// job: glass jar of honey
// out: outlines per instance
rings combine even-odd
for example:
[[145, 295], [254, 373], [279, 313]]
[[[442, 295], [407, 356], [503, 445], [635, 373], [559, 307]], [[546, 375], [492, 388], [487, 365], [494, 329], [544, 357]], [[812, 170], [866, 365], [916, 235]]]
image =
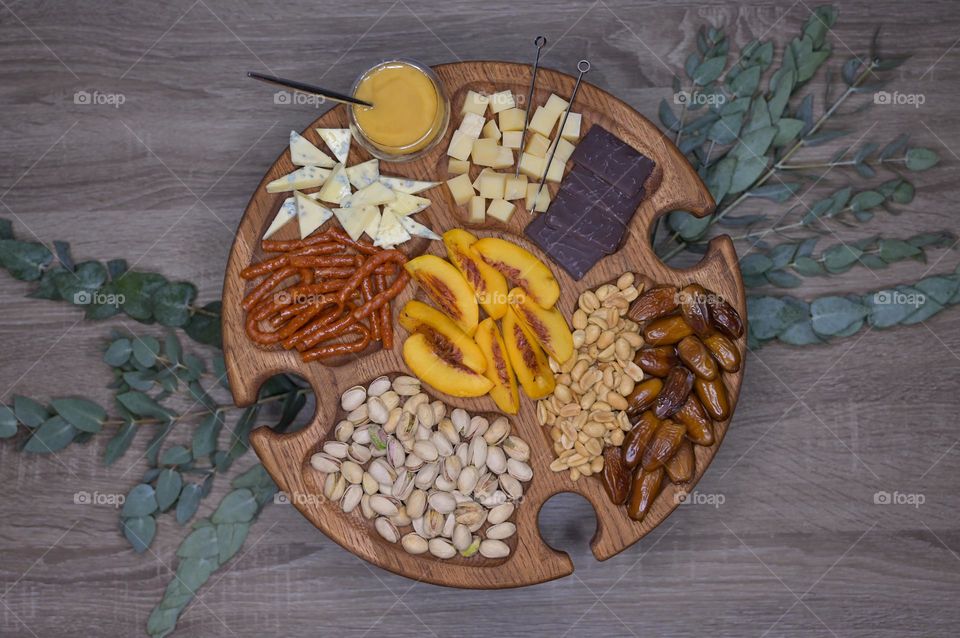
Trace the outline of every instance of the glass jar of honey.
[[430, 150], [444, 135], [450, 119], [450, 102], [442, 84], [434, 72], [427, 66], [409, 59], [394, 59], [379, 63], [361, 75], [353, 85], [352, 93], [354, 97], [372, 103], [373, 107], [349, 106], [351, 132], [356, 140], [374, 156], [385, 161], [407, 161], [421, 156]]

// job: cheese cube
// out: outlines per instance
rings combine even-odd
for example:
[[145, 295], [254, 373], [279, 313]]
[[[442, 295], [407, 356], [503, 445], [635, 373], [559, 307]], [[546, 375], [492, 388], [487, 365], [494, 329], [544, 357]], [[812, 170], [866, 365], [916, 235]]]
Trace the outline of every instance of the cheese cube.
[[550, 139], [538, 133], [534, 133], [530, 137], [527, 142], [524, 152], [542, 158], [546, 157], [551, 144]]
[[539, 180], [543, 175], [545, 168], [545, 159], [540, 157], [535, 156], [528, 153], [523, 153], [520, 159], [519, 168], [520, 172], [526, 175], [533, 180]]
[[526, 194], [528, 179], [526, 175], [520, 175], [515, 177], [511, 175], [506, 178], [505, 182], [503, 199], [508, 200], [512, 200], [523, 199]]
[[483, 116], [473, 113], [469, 113], [464, 115], [458, 130], [473, 139], [479, 138], [486, 121]]
[[512, 108], [502, 111], [498, 114], [499, 128], [502, 132], [511, 131], [522, 131], [524, 127], [525, 111], [518, 108]]
[[458, 130], [453, 132], [450, 143], [448, 148], [447, 155], [459, 160], [466, 160], [470, 155], [474, 139]]
[[565, 161], [569, 159], [575, 149], [574, 145], [565, 139], [560, 138], [551, 144], [551, 152], [555, 143], [557, 147], [555, 155], [555, 159], [561, 159]]
[[514, 204], [503, 199], [493, 199], [487, 208], [486, 214], [505, 223], [508, 222], [515, 209], [515, 205]]
[[490, 167], [482, 169], [477, 178], [473, 181], [472, 185], [475, 190], [479, 192], [481, 178], [485, 175], [494, 172]]
[[544, 107], [540, 105], [534, 113], [528, 126], [529, 130], [540, 134], [549, 138], [559, 116], [558, 114], [548, 110]]
[[505, 180], [507, 175], [500, 173], [490, 172], [479, 178], [480, 185], [479, 194], [481, 197], [489, 199], [504, 199]]
[[474, 223], [482, 223], [485, 221], [486, 199], [476, 196], [470, 200], [469, 209], [468, 221]]
[[580, 136], [582, 117], [580, 113], [570, 112], [567, 119], [560, 136], [564, 139], [572, 142], [577, 140]]
[[446, 181], [447, 185], [455, 201], [459, 205], [465, 205], [475, 194], [473, 187], [470, 181], [469, 176], [465, 174], [461, 174], [454, 178]]
[[500, 140], [501, 136], [501, 133], [495, 120], [491, 119], [486, 122], [481, 133], [482, 137], [496, 140]]
[[[538, 183], [528, 183], [525, 204], [528, 211], [535, 212], [545, 212], [549, 206], [551, 200], [549, 190], [545, 185], [537, 198], [536, 194], [539, 187]], [[536, 197], [536, 202], [534, 206], [534, 197]]]
[[560, 97], [555, 94], [551, 94], [543, 108], [548, 111], [555, 114], [556, 118], [560, 118], [569, 105], [569, 102]]
[[502, 133], [501, 143], [504, 147], [512, 149], [520, 149], [522, 145], [523, 131], [507, 131]]
[[461, 113], [463, 114], [472, 113], [483, 115], [487, 108], [489, 98], [472, 90], [469, 90], [465, 98]]
[[513, 152], [511, 149], [501, 146], [497, 146], [498, 154], [495, 162], [492, 166], [495, 168], [506, 168], [513, 167], [514, 163], [514, 157]]
[[456, 175], [468, 173], [470, 168], [470, 162], [463, 160], [459, 160], [451, 157], [448, 162], [448, 173]]
[[471, 153], [472, 162], [480, 166], [493, 166], [498, 163], [499, 151], [499, 146], [496, 140], [490, 139], [479, 139], [474, 141]]
[[496, 114], [509, 109], [515, 108], [516, 104], [512, 92], [508, 90], [493, 94], [489, 98], [489, 103], [492, 113]]
[[547, 171], [546, 176], [547, 181], [555, 182], [559, 182], [562, 180], [566, 166], [566, 160], [555, 157], [551, 163]]

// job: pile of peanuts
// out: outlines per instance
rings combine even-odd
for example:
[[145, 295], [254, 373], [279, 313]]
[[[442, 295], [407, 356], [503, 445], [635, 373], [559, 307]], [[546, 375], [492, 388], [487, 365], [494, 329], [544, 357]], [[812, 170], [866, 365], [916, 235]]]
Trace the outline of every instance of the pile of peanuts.
[[568, 471], [573, 481], [602, 472], [604, 463], [603, 446], [620, 446], [632, 426], [627, 415], [628, 397], [644, 376], [644, 372], [633, 360], [638, 349], [644, 345], [638, 324], [626, 317], [630, 305], [643, 291], [643, 283], [636, 284], [634, 273], [625, 273], [613, 284], [606, 284], [580, 295], [577, 309], [572, 316], [574, 355], [561, 365], [551, 358], [550, 365], [556, 376], [556, 387], [551, 397], [538, 401], [537, 414], [539, 422], [548, 428], [557, 457], [549, 466], [554, 472]]

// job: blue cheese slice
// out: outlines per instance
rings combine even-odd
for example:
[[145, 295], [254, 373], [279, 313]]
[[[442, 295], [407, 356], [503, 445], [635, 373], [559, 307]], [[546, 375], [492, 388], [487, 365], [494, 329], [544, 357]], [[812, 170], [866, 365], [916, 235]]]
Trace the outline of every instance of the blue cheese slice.
[[277, 232], [281, 228], [297, 216], [297, 209], [294, 197], [289, 197], [284, 201], [270, 225], [264, 234], [262, 239], [267, 239]]
[[375, 206], [367, 206], [362, 208], [370, 212], [365, 213], [365, 218], [367, 221], [363, 232], [369, 236], [371, 240], [375, 240], [378, 229], [382, 219], [382, 215], [379, 207]]
[[313, 166], [306, 166], [285, 176], [272, 181], [266, 185], [267, 192], [272, 193], [300, 190], [317, 187], [323, 185], [331, 173], [332, 170]]
[[376, 206], [389, 203], [396, 199], [396, 194], [390, 188], [379, 182], [375, 182], [366, 187], [349, 196], [345, 203], [347, 207]]
[[[398, 218], [401, 225], [408, 234], [412, 236], [422, 237], [433, 240], [441, 240], [441, 237], [429, 228], [420, 223], [408, 216], [400, 216]], [[386, 215], [386, 210], [383, 214]]]
[[295, 201], [301, 239], [305, 238], [315, 231], [334, 215], [330, 210], [313, 199], [296, 190], [295, 192]]
[[318, 199], [329, 203], [340, 204], [350, 197], [351, 192], [350, 187], [350, 183], [345, 172], [343, 164], [337, 164], [334, 168], [321, 189], [318, 194]]
[[419, 181], [400, 177], [385, 176], [381, 175], [379, 181], [395, 192], [400, 192], [408, 194], [416, 194], [422, 191], [438, 186], [440, 182]]
[[317, 131], [321, 138], [340, 163], [346, 163], [350, 148], [351, 136], [349, 129], [342, 129], [320, 128]]
[[[332, 211], [335, 216], [346, 233], [355, 241], [361, 237], [373, 217], [378, 214], [376, 207], [366, 207], [361, 209], [347, 208], [336, 208]], [[379, 218], [376, 223], [379, 224]]]
[[371, 159], [371, 160], [346, 168], [346, 174], [351, 184], [355, 189], [360, 190], [378, 181], [380, 176], [379, 171], [379, 159]]
[[384, 212], [381, 216], [381, 220], [374, 239], [374, 245], [380, 247], [392, 247], [405, 242], [411, 238], [410, 233], [406, 230], [401, 222], [401, 218], [389, 212]]
[[428, 199], [408, 194], [401, 192], [395, 192], [396, 199], [384, 206], [384, 212], [389, 211], [399, 217], [407, 216], [415, 214], [429, 207], [432, 202]]
[[327, 168], [332, 168], [336, 162], [308, 140], [295, 131], [290, 131], [289, 145], [292, 164], [299, 166], [317, 166]]

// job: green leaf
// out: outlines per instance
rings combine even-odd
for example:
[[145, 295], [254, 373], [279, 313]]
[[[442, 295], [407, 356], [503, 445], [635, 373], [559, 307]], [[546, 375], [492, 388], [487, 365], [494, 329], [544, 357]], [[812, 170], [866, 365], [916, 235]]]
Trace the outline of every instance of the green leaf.
[[147, 550], [152, 542], [156, 534], [156, 520], [151, 516], [143, 516], [124, 518], [122, 523], [122, 527], [124, 535], [130, 543], [136, 553], [141, 554]]
[[187, 536], [181, 544], [176, 553], [179, 558], [208, 558], [217, 557], [219, 552], [218, 545], [218, 536], [215, 528], [211, 526], [197, 528]]
[[770, 283], [778, 287], [785, 288], [795, 288], [801, 286], [803, 282], [799, 277], [785, 270], [779, 269], [766, 272], [765, 276]]
[[123, 373], [122, 378], [133, 390], [137, 390], [142, 392], [146, 392], [153, 389], [157, 374], [151, 371], [147, 372], [135, 371]]
[[134, 271], [128, 271], [110, 284], [113, 293], [116, 294], [122, 310], [133, 319], [140, 321], [147, 321], [153, 318], [153, 294], [167, 283], [166, 278], [159, 274]]
[[176, 514], [176, 519], [178, 523], [182, 525], [189, 521], [195, 514], [199, 506], [201, 498], [201, 485], [194, 483], [186, 483], [183, 487], [177, 501]]
[[818, 334], [826, 336], [838, 335], [852, 325], [862, 321], [867, 314], [867, 308], [862, 305], [844, 297], [834, 296], [829, 296], [816, 299], [810, 304], [811, 312], [812, 328]]
[[106, 411], [96, 403], [82, 398], [64, 398], [51, 400], [51, 404], [58, 414], [79, 430], [94, 433], [99, 432], [107, 416]]
[[178, 578], [188, 590], [195, 592], [208, 580], [210, 576], [219, 566], [218, 562], [215, 557], [206, 557], [202, 558], [193, 558], [181, 560], [176, 573]]
[[43, 454], [59, 451], [71, 443], [77, 435], [77, 429], [60, 416], [53, 416], [41, 424], [35, 431], [24, 447], [24, 451]]
[[160, 345], [158, 340], [151, 336], [146, 336], [134, 339], [132, 343], [132, 350], [134, 359], [142, 366], [146, 368], [153, 367], [160, 351]]
[[792, 324], [778, 335], [778, 339], [786, 344], [801, 346], [819, 344], [823, 343], [823, 339], [816, 334], [813, 330], [809, 319], [805, 319]]
[[191, 306], [197, 295], [196, 285], [186, 282], [168, 283], [157, 291], [153, 296], [154, 316], [160, 324], [172, 327], [180, 327], [186, 324], [190, 318], [191, 312]]
[[825, 274], [825, 270], [820, 263], [808, 257], [798, 257], [794, 261], [793, 268], [799, 273], [804, 276], [816, 276]]
[[668, 129], [675, 132], [680, 130], [681, 126], [680, 122], [676, 115], [673, 113], [672, 109], [666, 99], [661, 99], [658, 111], [658, 115], [662, 124]]
[[916, 147], [908, 150], [905, 157], [905, 163], [907, 168], [912, 171], [924, 171], [934, 166], [939, 162], [939, 158], [938, 154], [930, 149]]
[[772, 146], [779, 147], [785, 146], [798, 139], [804, 126], [804, 122], [800, 120], [791, 118], [781, 118], [777, 123], [777, 132], [772, 142]]
[[740, 260], [740, 264], [742, 275], [753, 275], [762, 274], [771, 269], [774, 265], [771, 259], [766, 255], [759, 253], [751, 253]]
[[242, 488], [233, 490], [222, 501], [210, 519], [214, 524], [229, 523], [245, 523], [250, 521], [256, 513], [258, 506], [255, 498], [249, 489]]
[[773, 122], [779, 122], [789, 101], [796, 79], [796, 72], [791, 69], [786, 69], [779, 77], [772, 95], [768, 102], [768, 111]]
[[696, 69], [692, 78], [695, 83], [701, 86], [709, 84], [718, 78], [723, 71], [726, 65], [726, 56], [719, 56], [710, 58], [701, 63]]
[[220, 412], [214, 412], [203, 419], [194, 432], [192, 442], [192, 453], [194, 458], [201, 458], [209, 455], [216, 449], [217, 441], [223, 422], [223, 417]]
[[150, 397], [142, 392], [136, 391], [130, 391], [116, 396], [116, 398], [120, 404], [134, 414], [141, 417], [151, 417], [163, 420], [168, 420], [173, 417], [168, 411]]
[[[159, 606], [153, 609], [147, 621], [147, 633], [151, 636], [157, 638], [163, 637], [173, 632], [180, 613], [182, 609], [193, 595], [189, 594], [187, 600], [182, 605], [166, 608]], [[179, 586], [179, 581], [171, 581], [175, 583]]]
[[850, 206], [853, 211], [859, 211], [872, 209], [882, 204], [885, 200], [884, 196], [879, 192], [872, 190], [868, 190], [857, 193], [850, 201]]
[[104, 465], [110, 465], [124, 454], [127, 450], [135, 437], [137, 430], [137, 426], [129, 421], [122, 425], [106, 445], [104, 460]]
[[751, 156], [738, 159], [728, 194], [734, 194], [739, 193], [751, 187], [766, 170], [768, 162], [768, 158], [764, 157], [759, 157]]
[[751, 66], [736, 76], [733, 81], [729, 83], [731, 91], [738, 97], [753, 95], [757, 91], [762, 71], [762, 66]]
[[13, 400], [13, 409], [16, 416], [20, 423], [30, 428], [34, 428], [39, 426], [48, 419], [50, 415], [47, 409], [40, 403], [32, 399], [18, 395], [14, 395]]
[[755, 158], [760, 157], [766, 160], [765, 155], [777, 133], [777, 128], [772, 126], [768, 126], [750, 132], [745, 134], [737, 145], [729, 153], [740, 160], [746, 158]]
[[896, 186], [890, 198], [896, 203], [901, 204], [909, 204], [913, 200], [915, 192], [914, 186], [910, 183], [906, 181], [902, 181]]
[[34, 242], [27, 242], [11, 239], [0, 239], [0, 265], [7, 269], [14, 278], [25, 281], [33, 281], [41, 278], [42, 270], [52, 263], [53, 256], [50, 250], [42, 244]]
[[779, 298], [766, 296], [762, 297], [752, 297], [748, 298], [749, 329], [758, 339], [765, 340], [773, 338], [787, 326], [784, 314], [787, 310], [785, 302]]
[[155, 490], [152, 486], [146, 483], [140, 483], [133, 487], [127, 495], [121, 512], [121, 516], [126, 517], [138, 517], [150, 515], [158, 509], [158, 505]]
[[737, 112], [724, 115], [714, 123], [710, 128], [707, 135], [709, 139], [721, 145], [730, 144], [738, 138], [745, 117], [743, 112]]
[[215, 301], [202, 306], [202, 312], [195, 312], [184, 328], [185, 332], [193, 339], [199, 343], [222, 348], [221, 325], [220, 321], [221, 307], [221, 301]]
[[18, 430], [18, 422], [12, 409], [5, 405], [0, 404], [0, 439], [5, 439], [14, 436]]
[[249, 523], [223, 523], [215, 526], [218, 543], [219, 552], [218, 559], [221, 565], [225, 563], [233, 557], [242, 546], [246, 539], [250, 528]]
[[107, 270], [100, 262], [88, 261], [77, 265], [76, 270], [72, 272], [68, 271], [62, 271], [53, 278], [61, 298], [75, 305], [87, 305], [98, 302], [94, 295], [107, 279]]
[[159, 511], [165, 511], [170, 508], [177, 499], [181, 491], [182, 485], [182, 478], [179, 472], [171, 469], [165, 469], [161, 471], [157, 480], [156, 495]]
[[879, 255], [883, 260], [889, 263], [902, 260], [924, 254], [922, 250], [905, 241], [897, 239], [882, 239], [878, 241]]
[[165, 337], [163, 351], [167, 359], [174, 365], [181, 363], [183, 359], [183, 352], [181, 343], [175, 332], [171, 331]]
[[712, 195], [717, 202], [721, 201], [729, 190], [737, 162], [735, 158], [730, 157], [726, 157], [716, 163], [707, 176], [706, 183]]
[[184, 446], [176, 445], [165, 450], [160, 457], [160, 464], [174, 466], [188, 463], [193, 460], [189, 450], [187, 450]]
[[847, 270], [858, 261], [863, 252], [861, 249], [847, 244], [838, 244], [830, 247], [823, 252], [823, 264], [828, 272], [837, 273]]
[[4, 218], [0, 218], [0, 240], [13, 239], [14, 237], [12, 223], [10, 220]]
[[127, 363], [132, 353], [132, 346], [129, 339], [121, 338], [112, 342], [103, 355], [104, 362], [113, 367], [118, 367]]

